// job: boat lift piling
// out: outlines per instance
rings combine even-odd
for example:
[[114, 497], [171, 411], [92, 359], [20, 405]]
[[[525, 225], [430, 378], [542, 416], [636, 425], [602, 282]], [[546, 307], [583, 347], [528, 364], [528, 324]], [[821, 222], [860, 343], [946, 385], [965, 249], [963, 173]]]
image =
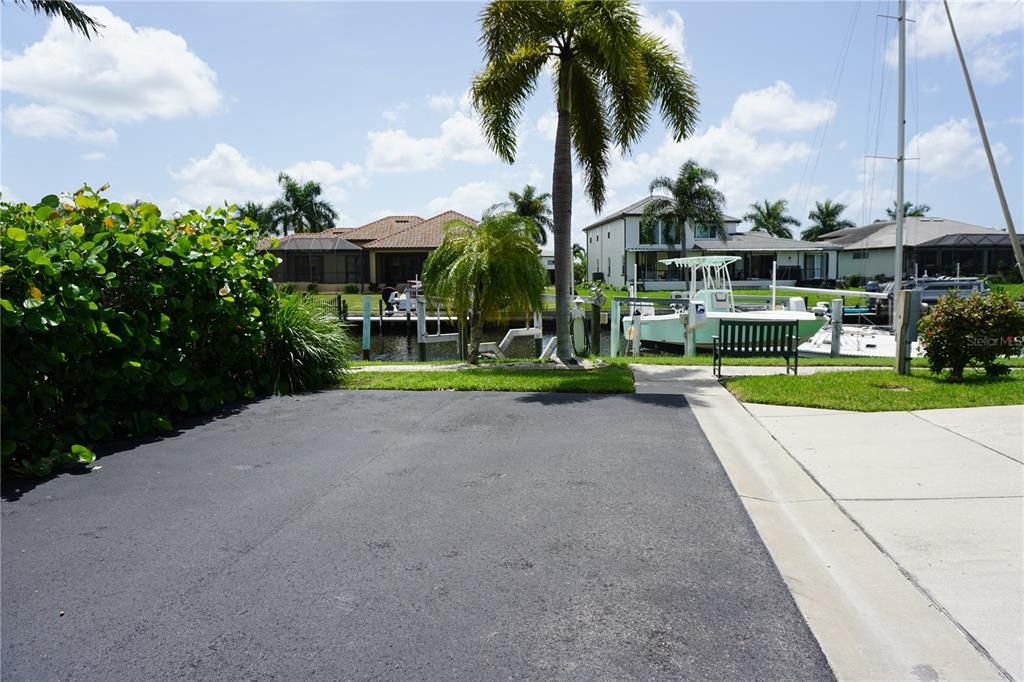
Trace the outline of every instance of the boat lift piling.
[[370, 360], [370, 346], [372, 297], [369, 295], [363, 295], [362, 347], [362, 355], [364, 360]]

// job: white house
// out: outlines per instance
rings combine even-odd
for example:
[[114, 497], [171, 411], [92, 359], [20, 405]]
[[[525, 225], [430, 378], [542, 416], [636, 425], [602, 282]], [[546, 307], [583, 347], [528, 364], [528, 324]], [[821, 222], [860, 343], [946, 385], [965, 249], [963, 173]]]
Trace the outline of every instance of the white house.
[[637, 277], [647, 290], [679, 289], [687, 275], [678, 268], [661, 264], [660, 259], [707, 254], [740, 256], [741, 260], [730, 267], [730, 276], [748, 286], [762, 286], [770, 280], [772, 260], [779, 265], [779, 279], [788, 282], [799, 280], [834, 278], [838, 247], [829, 244], [777, 238], [761, 233], [738, 233], [739, 220], [726, 215], [725, 224], [729, 237], [724, 243], [715, 237], [709, 228], [687, 224], [681, 236], [673, 227], [666, 230], [662, 224], [641, 230], [640, 217], [652, 197], [647, 197], [605, 217], [585, 228], [588, 280], [602, 279], [616, 287], [623, 287], [633, 278], [635, 265]]
[[[939, 217], [906, 217], [904, 224], [903, 240], [904, 248], [904, 272], [912, 276], [916, 268], [919, 275], [956, 275], [958, 264], [960, 274], [967, 276], [993, 274], [1014, 268], [1014, 259], [1010, 243], [1010, 235], [1005, 231]], [[832, 245], [840, 249], [838, 276], [843, 279], [855, 274], [870, 279], [881, 275], [891, 279], [895, 269], [895, 221], [885, 221], [825, 234], [818, 243]]]

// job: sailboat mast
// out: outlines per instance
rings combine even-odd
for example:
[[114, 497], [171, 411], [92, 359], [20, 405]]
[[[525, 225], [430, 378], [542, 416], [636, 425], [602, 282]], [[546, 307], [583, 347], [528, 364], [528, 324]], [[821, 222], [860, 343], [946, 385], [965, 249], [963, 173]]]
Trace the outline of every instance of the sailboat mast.
[[945, 9], [965, 79], [979, 131], [987, 157], [994, 183], [1000, 202], [1018, 269], [1024, 278], [1024, 253], [1019, 238], [1016, 233], [1012, 218], [995, 163], [993, 155], [965, 59], [952, 18], [948, 2], [944, 0]]
[[903, 273], [904, 191], [905, 118], [906, 36], [906, 0], [899, 0], [898, 30], [898, 103], [897, 148], [896, 201], [895, 266], [893, 292], [902, 289]]

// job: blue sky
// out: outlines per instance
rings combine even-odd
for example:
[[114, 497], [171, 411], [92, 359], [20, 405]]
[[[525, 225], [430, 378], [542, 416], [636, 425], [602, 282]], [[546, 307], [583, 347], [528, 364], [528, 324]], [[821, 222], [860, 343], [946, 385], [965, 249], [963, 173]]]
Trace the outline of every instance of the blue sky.
[[[512, 166], [497, 161], [484, 142], [464, 94], [482, 59], [477, 43], [479, 3], [234, 3], [120, 2], [86, 6], [107, 28], [89, 43], [63, 26], [6, 3], [2, 6], [3, 65], [0, 182], [5, 198], [34, 202], [47, 193], [109, 182], [113, 198], [154, 200], [166, 211], [244, 200], [267, 201], [275, 196], [277, 171], [322, 182], [344, 225], [358, 225], [390, 212], [427, 216], [449, 208], [473, 215], [528, 182], [549, 190], [553, 143], [551, 87], [542, 81], [522, 121], [518, 159]], [[652, 177], [673, 172], [688, 157], [719, 171], [730, 214], [741, 215], [752, 200], [787, 198], [793, 214], [804, 221], [813, 201], [831, 197], [850, 205], [846, 216], [859, 223], [880, 217], [894, 196], [894, 162], [865, 160], [865, 154], [895, 154], [895, 23], [876, 16], [896, 13], [896, 2], [740, 3], [654, 3], [641, 4], [645, 27], [666, 39], [688, 65], [700, 89], [701, 127], [694, 137], [676, 145], [656, 116], [644, 139], [625, 157], [614, 154], [606, 213], [643, 197]], [[910, 2], [908, 113], [908, 146], [907, 199], [931, 204], [932, 214], [992, 226], [1004, 226], [940, 2]], [[1024, 56], [1024, 2], [953, 3], [1017, 228], [1024, 224]], [[578, 231], [596, 215], [576, 184], [573, 227]]]

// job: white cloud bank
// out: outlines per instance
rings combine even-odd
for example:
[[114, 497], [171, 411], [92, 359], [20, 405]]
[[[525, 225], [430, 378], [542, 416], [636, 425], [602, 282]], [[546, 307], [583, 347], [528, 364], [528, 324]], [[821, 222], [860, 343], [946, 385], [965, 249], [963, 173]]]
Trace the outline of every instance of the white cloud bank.
[[367, 133], [370, 146], [366, 165], [370, 172], [404, 172], [430, 170], [437, 167], [447, 160], [481, 163], [490, 162], [496, 158], [489, 148], [475, 119], [459, 110], [442, 123], [438, 136], [416, 138], [403, 129], [392, 129]]
[[[210, 205], [219, 206], [225, 202], [234, 203], [253, 201], [264, 203], [272, 201], [281, 194], [277, 180], [278, 171], [252, 161], [231, 145], [218, 142], [207, 156], [191, 160], [181, 168], [170, 171], [171, 177], [179, 183], [177, 200], [183, 205], [198, 208]], [[347, 187], [365, 180], [361, 168], [357, 164], [346, 163], [339, 167], [323, 160], [297, 161], [283, 170], [298, 181], [317, 181], [323, 186], [323, 197], [337, 209], [348, 196]]]
[[85, 118], [76, 112], [57, 106], [47, 106], [36, 104], [10, 105], [3, 110], [3, 124], [13, 134], [26, 137], [68, 139], [81, 142], [107, 144], [117, 142], [117, 132], [111, 128], [92, 128]]
[[431, 215], [447, 210], [453, 210], [478, 219], [485, 210], [502, 200], [502, 193], [496, 182], [488, 181], [479, 181], [465, 184], [455, 188], [450, 195], [435, 198], [427, 203], [426, 212]]
[[41, 40], [29, 46], [21, 54], [5, 55], [2, 61], [3, 89], [45, 104], [86, 114], [107, 122], [127, 122], [155, 118], [171, 118], [212, 112], [222, 104], [214, 70], [192, 51], [183, 37], [163, 29], [133, 26], [102, 6], [82, 6], [83, 10], [104, 25], [99, 38], [90, 40], [70, 29], [60, 19], [53, 19]]
[[[956, 179], [987, 168], [987, 160], [980, 137], [977, 133], [974, 122], [967, 119], [951, 119], [911, 138], [907, 148], [920, 157], [918, 164], [921, 172], [945, 179]], [[1008, 147], [1001, 143], [994, 143], [991, 148], [998, 163], [1009, 159]]]

